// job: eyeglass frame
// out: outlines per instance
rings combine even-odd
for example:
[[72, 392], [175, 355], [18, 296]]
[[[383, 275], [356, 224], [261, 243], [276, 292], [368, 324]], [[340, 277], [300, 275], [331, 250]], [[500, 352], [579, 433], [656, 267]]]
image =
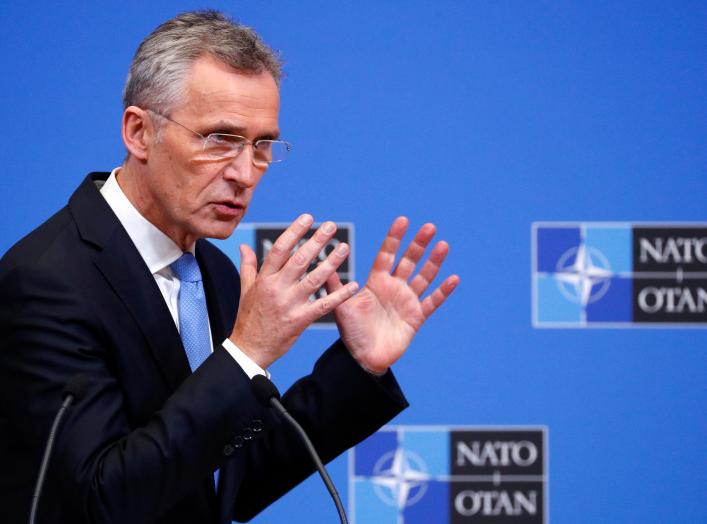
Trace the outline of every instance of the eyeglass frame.
[[[210, 133], [206, 136], [192, 129], [164, 114], [146, 107], [146, 110], [179, 126], [196, 135], [202, 139], [202, 151], [205, 151], [208, 139], [213, 136], [224, 136], [242, 139], [241, 145], [237, 153], [230, 158], [236, 158], [242, 153], [246, 145], [250, 145], [256, 152], [259, 143], [267, 142], [271, 144], [278, 143], [284, 144], [285, 148], [288, 153], [292, 150], [292, 144], [286, 141], [269, 139], [260, 139], [252, 141], [240, 135], [225, 133]], [[278, 160], [262, 161], [257, 160], [254, 153], [252, 160], [253, 164], [257, 167], [262, 168], [267, 168], [270, 164], [283, 162], [283, 159]], [[214, 157], [214, 160], [229, 158], [227, 155], [222, 157]]]

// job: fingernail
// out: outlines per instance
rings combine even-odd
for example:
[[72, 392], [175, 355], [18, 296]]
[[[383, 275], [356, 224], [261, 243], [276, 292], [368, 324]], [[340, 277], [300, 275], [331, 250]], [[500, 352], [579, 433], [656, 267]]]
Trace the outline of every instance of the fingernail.
[[306, 213], [301, 215], [298, 219], [298, 221], [301, 225], [306, 226], [310, 225], [313, 221], [313, 217], [309, 214], [306, 214]]
[[353, 292], [357, 291], [359, 287], [357, 282], [352, 282], [348, 284], [349, 289]]
[[322, 228], [323, 232], [329, 234], [335, 231], [335, 224], [332, 222], [325, 222], [322, 226]]
[[344, 243], [341, 243], [337, 248], [337, 254], [341, 255], [345, 255], [347, 253], [348, 249], [348, 245]]

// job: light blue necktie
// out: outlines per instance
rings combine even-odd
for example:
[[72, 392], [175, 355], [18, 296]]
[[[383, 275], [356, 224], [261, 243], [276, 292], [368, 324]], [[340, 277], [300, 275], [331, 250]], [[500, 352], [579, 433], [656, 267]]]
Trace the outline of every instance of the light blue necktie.
[[[180, 334], [192, 372], [196, 370], [211, 353], [210, 340], [208, 328], [208, 316], [200, 269], [194, 256], [190, 253], [185, 253], [171, 265], [171, 269], [180, 281], [180, 287], [178, 299]], [[214, 482], [217, 487], [219, 470], [215, 470], [214, 475]]]
[[195, 371], [211, 353], [210, 340], [208, 328], [208, 316], [200, 269], [194, 256], [190, 253], [185, 253], [170, 266], [172, 270], [181, 282], [178, 299], [180, 335], [184, 346], [191, 370]]

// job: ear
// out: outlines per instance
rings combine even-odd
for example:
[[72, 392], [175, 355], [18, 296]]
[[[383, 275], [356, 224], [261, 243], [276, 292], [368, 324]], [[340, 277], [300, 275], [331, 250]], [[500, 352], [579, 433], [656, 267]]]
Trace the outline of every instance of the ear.
[[155, 130], [151, 119], [147, 111], [136, 106], [128, 106], [124, 112], [122, 122], [122, 138], [127, 150], [129, 154], [143, 161], [147, 159], [150, 147], [154, 144]]

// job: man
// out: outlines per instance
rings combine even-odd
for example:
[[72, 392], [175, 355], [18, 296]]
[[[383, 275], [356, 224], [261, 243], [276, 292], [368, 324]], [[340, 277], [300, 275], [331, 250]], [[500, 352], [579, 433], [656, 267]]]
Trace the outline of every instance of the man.
[[[416, 275], [415, 270], [435, 232], [432, 224], [423, 225], [394, 268], [394, 261], [408, 223], [402, 216], [393, 223], [363, 288], [340, 282], [335, 271], [349, 253], [344, 243], [311, 273], [305, 270], [335, 232], [335, 224], [325, 221], [312, 237], [291, 254], [314, 221], [304, 213], [279, 237], [259, 271], [253, 250], [242, 245], [240, 276], [227, 258], [203, 238], [227, 238], [244, 215], [258, 183], [270, 163], [282, 160], [290, 145], [278, 139], [280, 62], [251, 29], [236, 25], [217, 12], [185, 13], [161, 25], [141, 44], [132, 63], [125, 90], [122, 135], [128, 154], [124, 164], [110, 173], [91, 173], [74, 193], [67, 206], [12, 248], [0, 262], [0, 383], [4, 401], [0, 410], [0, 503], [4, 522], [25, 522], [43, 446], [66, 383], [79, 374], [89, 378], [87, 390], [69, 412], [59, 432], [37, 522], [149, 522], [196, 523], [247, 520], [314, 471], [298, 438], [252, 395], [249, 379], [284, 355], [307, 326], [329, 311], [335, 314], [341, 337], [316, 362], [312, 374], [298, 381], [282, 400], [307, 431], [326, 462], [379, 428], [407, 405], [389, 368], [402, 355], [420, 326], [454, 289], [459, 279], [453, 275], [422, 300], [449, 249], [443, 241], [436, 244]], [[329, 294], [311, 303], [308, 297], [324, 284]]]

